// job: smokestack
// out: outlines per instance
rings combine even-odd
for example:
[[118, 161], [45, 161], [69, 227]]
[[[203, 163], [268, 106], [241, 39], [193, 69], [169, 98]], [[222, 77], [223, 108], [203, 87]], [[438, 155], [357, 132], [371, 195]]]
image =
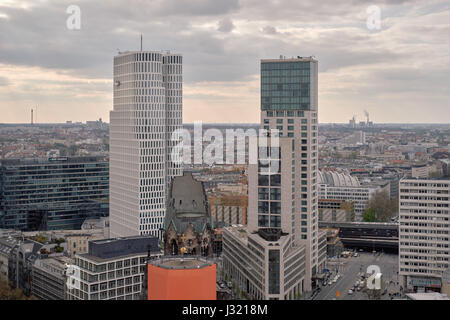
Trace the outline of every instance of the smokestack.
[[31, 125], [33, 125], [33, 109], [31, 109]]

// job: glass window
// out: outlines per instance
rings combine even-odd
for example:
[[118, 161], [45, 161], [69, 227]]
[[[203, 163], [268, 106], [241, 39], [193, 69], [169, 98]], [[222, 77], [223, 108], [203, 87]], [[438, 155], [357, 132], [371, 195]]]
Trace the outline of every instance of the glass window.
[[269, 227], [269, 223], [268, 216], [266, 215], [258, 215], [258, 226], [261, 227]]
[[270, 202], [270, 213], [273, 214], [281, 214], [281, 203], [279, 202], [272, 202], [274, 201]]
[[270, 199], [273, 200], [281, 200], [281, 189], [279, 188], [271, 188], [270, 191]]
[[273, 186], [280, 186], [281, 184], [281, 175], [279, 174], [273, 174], [269, 176], [271, 177], [270, 180], [270, 185]]
[[281, 216], [275, 216], [271, 215], [270, 218], [270, 227], [273, 228], [280, 228], [281, 226]]
[[258, 199], [261, 200], [268, 200], [269, 198], [269, 189], [267, 188], [258, 188]]
[[267, 201], [258, 201], [258, 213], [269, 213], [269, 202]]
[[258, 175], [258, 185], [263, 186], [268, 186], [269, 184], [269, 179], [268, 175], [260, 175], [262, 174]]

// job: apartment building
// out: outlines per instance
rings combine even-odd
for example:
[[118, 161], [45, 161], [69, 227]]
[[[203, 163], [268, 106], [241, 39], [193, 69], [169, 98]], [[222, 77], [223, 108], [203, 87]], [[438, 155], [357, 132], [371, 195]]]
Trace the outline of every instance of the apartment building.
[[399, 273], [403, 287], [410, 290], [423, 292], [427, 290], [440, 291], [442, 274], [449, 267], [450, 247], [450, 176], [438, 179], [408, 178], [400, 179], [399, 222]]

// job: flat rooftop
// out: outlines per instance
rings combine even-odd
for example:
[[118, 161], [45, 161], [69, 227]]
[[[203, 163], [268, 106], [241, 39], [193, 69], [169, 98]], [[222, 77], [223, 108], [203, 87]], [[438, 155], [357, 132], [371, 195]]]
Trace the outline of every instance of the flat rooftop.
[[166, 269], [197, 269], [206, 267], [211, 265], [215, 263], [214, 261], [201, 257], [195, 256], [167, 256], [156, 260], [152, 260], [149, 264]]

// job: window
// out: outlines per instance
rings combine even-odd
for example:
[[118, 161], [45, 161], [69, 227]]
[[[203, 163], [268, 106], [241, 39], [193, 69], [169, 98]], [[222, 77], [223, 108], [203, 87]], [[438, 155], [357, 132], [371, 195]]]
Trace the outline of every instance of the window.
[[270, 205], [270, 213], [273, 214], [281, 214], [281, 203], [279, 202], [271, 202]]
[[258, 226], [261, 227], [269, 227], [269, 225], [268, 216], [266, 215], [258, 215]]
[[259, 201], [258, 204], [258, 213], [268, 213], [269, 211], [269, 202], [267, 201]]
[[267, 188], [258, 188], [258, 199], [261, 200], [268, 200], [269, 198], [269, 189]]
[[273, 200], [281, 200], [281, 192], [280, 188], [271, 188], [270, 191], [270, 199]]

